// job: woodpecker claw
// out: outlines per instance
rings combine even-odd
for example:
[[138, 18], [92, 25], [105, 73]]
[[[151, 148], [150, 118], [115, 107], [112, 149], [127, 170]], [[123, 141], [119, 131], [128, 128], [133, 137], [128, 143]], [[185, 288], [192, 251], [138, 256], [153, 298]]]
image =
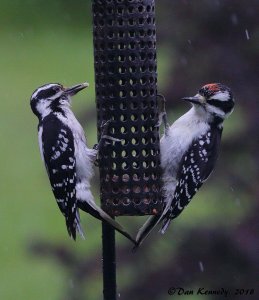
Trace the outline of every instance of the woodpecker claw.
[[166, 101], [165, 97], [161, 94], [157, 94], [157, 97], [161, 99], [162, 105], [161, 110], [159, 114], [159, 118], [158, 123], [154, 126], [156, 127], [160, 127], [163, 122], [164, 125], [165, 135], [167, 135], [168, 131], [168, 130], [170, 126], [167, 119], [167, 115], [165, 105]]
[[115, 138], [108, 135], [108, 132], [109, 126], [112, 120], [111, 119], [107, 121], [103, 121], [100, 127], [102, 131], [101, 133], [101, 137], [100, 138], [99, 143], [94, 145], [94, 149], [98, 151], [102, 147], [105, 142], [108, 144], [110, 143], [106, 141], [109, 140], [115, 142], [122, 142], [122, 140], [120, 139]]
[[163, 112], [159, 113], [158, 119], [159, 117], [157, 124], [156, 123], [155, 127], [160, 127], [162, 123], [165, 123], [164, 118], [166, 118], [166, 112]]
[[110, 140], [116, 142], [122, 142], [122, 140], [120, 139], [115, 138], [108, 135], [102, 135], [102, 138], [108, 140]]
[[103, 133], [106, 134], [108, 130], [108, 128], [112, 120], [110, 119], [106, 121], [102, 121], [101, 126], [100, 126], [102, 130]]

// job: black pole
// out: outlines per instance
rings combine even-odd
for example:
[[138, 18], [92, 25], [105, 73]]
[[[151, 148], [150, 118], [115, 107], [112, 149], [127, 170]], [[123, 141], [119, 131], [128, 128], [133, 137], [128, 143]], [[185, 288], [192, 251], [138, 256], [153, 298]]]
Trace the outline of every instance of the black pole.
[[[161, 194], [161, 181], [159, 131], [157, 126], [159, 113], [157, 99], [156, 31], [155, 20], [155, 0], [92, 0], [95, 81], [98, 135], [100, 139], [103, 122], [110, 120], [108, 135], [120, 139], [121, 143], [111, 142], [100, 148], [99, 155], [100, 185], [100, 192], [102, 208], [111, 216], [136, 215], [155, 215], [160, 213], [163, 206]], [[115, 232], [109, 225], [103, 224], [102, 229], [103, 255], [103, 290], [104, 300], [116, 300], [117, 296], [116, 289], [116, 271]]]
[[116, 283], [116, 261], [115, 238], [115, 230], [110, 226], [107, 223], [103, 222], [102, 225], [102, 235], [103, 251], [102, 256], [103, 254], [103, 296], [104, 300], [116, 300], [117, 298]]

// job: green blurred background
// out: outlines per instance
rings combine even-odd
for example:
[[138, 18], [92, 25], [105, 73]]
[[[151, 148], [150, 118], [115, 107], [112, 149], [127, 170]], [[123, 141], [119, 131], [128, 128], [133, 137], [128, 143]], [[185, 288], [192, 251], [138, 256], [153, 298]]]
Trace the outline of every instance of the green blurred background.
[[[118, 275], [118, 290], [121, 299], [158, 299], [165, 300], [173, 298], [166, 293], [171, 286], [197, 290], [200, 286], [208, 289], [227, 288], [233, 292], [235, 288], [256, 289], [249, 299], [259, 299], [259, 234], [258, 203], [259, 187], [258, 139], [259, 47], [258, 0], [243, 1], [191, 1], [185, 0], [179, 1], [161, 0], [156, 2], [158, 50], [158, 91], [166, 96], [170, 122], [174, 120], [189, 107], [177, 99], [195, 94], [199, 87], [208, 82], [221, 82], [232, 88], [236, 101], [236, 110], [225, 123], [221, 155], [216, 170], [185, 211], [175, 220], [165, 236], [154, 233], [137, 253], [132, 254], [130, 242], [121, 237], [117, 237]], [[0, 46], [1, 136], [1, 162], [2, 169], [0, 223], [1, 233], [0, 260], [0, 299], [76, 300], [87, 299], [96, 300], [102, 298], [101, 247], [101, 224], [85, 214], [81, 219], [87, 235], [85, 242], [80, 239], [75, 243], [68, 238], [63, 218], [56, 206], [40, 156], [37, 141], [37, 120], [30, 110], [29, 99], [35, 88], [47, 82], [58, 82], [68, 85], [88, 81], [91, 88], [75, 97], [72, 109], [86, 129], [90, 147], [96, 142], [93, 60], [91, 16], [91, 1], [51, 0], [0, 0]], [[134, 235], [145, 218], [139, 217], [127, 218], [122, 216], [119, 220]], [[180, 299], [224, 299], [219, 296], [187, 296], [182, 295]], [[98, 200], [98, 175], [93, 179], [93, 189]], [[239, 299], [232, 294], [228, 299]]]

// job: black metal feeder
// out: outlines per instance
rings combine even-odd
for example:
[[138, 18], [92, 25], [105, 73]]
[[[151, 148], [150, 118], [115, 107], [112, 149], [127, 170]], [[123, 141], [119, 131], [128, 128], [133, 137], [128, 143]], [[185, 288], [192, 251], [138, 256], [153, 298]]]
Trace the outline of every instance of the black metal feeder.
[[[162, 209], [161, 184], [160, 177], [159, 128], [156, 126], [158, 122], [157, 85], [156, 40], [155, 11], [155, 0], [93, 0], [93, 28], [95, 79], [98, 128], [99, 139], [103, 121], [111, 120], [109, 128], [109, 135], [122, 141], [104, 145], [99, 155], [101, 204], [103, 209], [113, 217], [127, 215], [131, 216], [152, 215], [159, 213]], [[116, 300], [115, 231], [109, 226], [103, 223], [103, 252], [104, 300]]]

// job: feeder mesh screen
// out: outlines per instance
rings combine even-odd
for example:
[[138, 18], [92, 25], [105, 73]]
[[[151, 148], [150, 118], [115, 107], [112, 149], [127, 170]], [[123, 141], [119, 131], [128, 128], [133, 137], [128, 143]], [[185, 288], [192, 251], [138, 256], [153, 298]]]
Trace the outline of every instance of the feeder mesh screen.
[[96, 86], [96, 98], [99, 138], [101, 131], [100, 127], [103, 121], [112, 120], [109, 127], [109, 135], [123, 141], [121, 142], [111, 142], [100, 149], [99, 159], [101, 187], [101, 199], [102, 207], [105, 211], [114, 216], [123, 215], [137, 215], [156, 214], [162, 210], [161, 187], [160, 177], [161, 179], [159, 144], [159, 130], [156, 126], [158, 122], [157, 85], [156, 40], [155, 11], [155, 2], [151, 0], [136, 1], [132, 0], [110, 0], [102, 1], [94, 0], [93, 5], [95, 82]]

